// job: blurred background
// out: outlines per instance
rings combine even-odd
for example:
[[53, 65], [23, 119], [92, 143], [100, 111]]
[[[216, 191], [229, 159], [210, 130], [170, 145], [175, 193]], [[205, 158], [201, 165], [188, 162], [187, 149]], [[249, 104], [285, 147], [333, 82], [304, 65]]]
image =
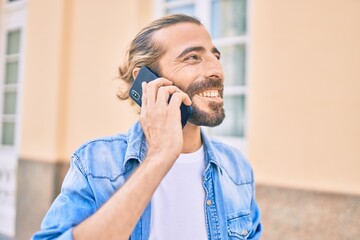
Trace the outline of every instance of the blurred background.
[[118, 86], [117, 71], [130, 41], [141, 28], [154, 19], [170, 13], [186, 13], [197, 17], [204, 23], [221, 52], [226, 84], [225, 96], [226, 120], [217, 128], [207, 129], [208, 133], [240, 149], [249, 159], [254, 169], [257, 186], [257, 197], [262, 213], [265, 240], [304, 239], [360, 239], [360, 0], [277, 0], [267, 1], [245, 0], [42, 0], [0, 0], [0, 219], [0, 240], [27, 239], [39, 229], [42, 218], [58, 193], [72, 153], [79, 146], [90, 139], [125, 132], [137, 119], [137, 114], [128, 102], [119, 101], [116, 96]]

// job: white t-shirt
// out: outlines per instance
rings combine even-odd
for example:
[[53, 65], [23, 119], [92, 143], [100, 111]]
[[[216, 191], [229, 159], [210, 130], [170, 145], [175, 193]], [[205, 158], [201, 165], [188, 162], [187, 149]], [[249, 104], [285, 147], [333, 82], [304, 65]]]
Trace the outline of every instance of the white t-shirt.
[[183, 240], [196, 239], [198, 240], [207, 239], [207, 235], [205, 217], [205, 191], [203, 187], [203, 173], [205, 168], [204, 153], [203, 147], [193, 153], [187, 154], [181, 154], [173, 166], [162, 181], [153, 196], [151, 202], [151, 215], [150, 240]]

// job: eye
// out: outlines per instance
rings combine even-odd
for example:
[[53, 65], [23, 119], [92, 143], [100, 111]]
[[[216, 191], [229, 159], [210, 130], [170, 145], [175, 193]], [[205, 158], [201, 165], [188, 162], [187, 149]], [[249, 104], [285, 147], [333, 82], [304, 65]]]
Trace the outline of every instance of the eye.
[[219, 61], [221, 57], [221, 54], [219, 53], [214, 53], [214, 55]]
[[200, 60], [200, 57], [198, 55], [194, 54], [188, 56], [184, 59], [187, 61], [193, 61]]

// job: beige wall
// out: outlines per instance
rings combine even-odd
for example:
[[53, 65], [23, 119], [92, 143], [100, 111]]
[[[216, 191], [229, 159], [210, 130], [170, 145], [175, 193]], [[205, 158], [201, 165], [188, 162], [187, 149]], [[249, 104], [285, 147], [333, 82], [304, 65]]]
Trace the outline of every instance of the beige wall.
[[138, 1], [113, 0], [105, 4], [100, 1], [79, 0], [75, 1], [67, 0], [61, 1], [51, 0], [49, 1], [28, 1], [28, 23], [27, 27], [25, 85], [24, 90], [20, 154], [23, 159], [28, 159], [55, 162], [60, 161], [67, 161], [70, 155], [79, 145], [92, 138], [125, 131], [136, 119], [136, 114], [130, 108], [128, 104], [118, 101], [115, 94], [116, 88], [117, 67], [120, 63], [127, 44], [140, 27], [150, 20], [152, 12], [151, 1], [136, 0]]
[[26, 28], [25, 59], [25, 76], [23, 89], [24, 95], [22, 105], [22, 112], [21, 135], [20, 154], [22, 158], [53, 161], [57, 159], [57, 128], [62, 127], [60, 113], [58, 107], [61, 93], [59, 89], [62, 80], [61, 63], [63, 48], [62, 37], [64, 6], [64, 1], [50, 0], [52, 1], [28, 1], [28, 16]]
[[70, 45], [71, 50], [67, 60], [68, 66], [68, 102], [67, 129], [64, 153], [69, 154], [80, 144], [92, 138], [126, 131], [136, 118], [135, 112], [127, 103], [121, 102], [116, 98], [116, 78], [118, 74], [117, 69], [122, 60], [123, 55], [130, 41], [145, 23], [149, 22], [152, 15], [152, 7], [150, 1], [136, 0], [138, 1], [113, 0], [105, 4], [100, 1], [88, 1], [84, 0], [74, 2]]
[[311, 0], [299, 1], [273, 0], [275, 1], [253, 1], [251, 25], [252, 35], [250, 82], [250, 106], [249, 153], [258, 181], [262, 183], [319, 190], [355, 193], [360, 194], [360, 34], [360, 1]]

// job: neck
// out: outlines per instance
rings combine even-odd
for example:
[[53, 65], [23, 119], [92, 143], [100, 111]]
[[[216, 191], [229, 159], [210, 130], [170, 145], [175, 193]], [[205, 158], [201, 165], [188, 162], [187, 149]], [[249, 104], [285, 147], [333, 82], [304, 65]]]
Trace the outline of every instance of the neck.
[[202, 144], [201, 134], [200, 130], [200, 126], [195, 125], [189, 122], [185, 125], [185, 126], [183, 130], [183, 146], [182, 153], [190, 153], [194, 152], [200, 148]]

